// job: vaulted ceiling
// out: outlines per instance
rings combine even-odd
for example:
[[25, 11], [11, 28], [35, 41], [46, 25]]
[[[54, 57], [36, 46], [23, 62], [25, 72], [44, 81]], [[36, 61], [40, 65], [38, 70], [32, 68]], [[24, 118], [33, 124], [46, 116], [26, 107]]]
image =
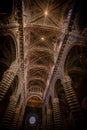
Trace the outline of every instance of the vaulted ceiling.
[[[50, 79], [50, 75], [52, 74], [53, 69], [55, 65], [57, 55], [56, 55], [59, 50], [59, 48], [62, 32], [64, 26], [64, 22], [66, 18], [67, 14], [68, 11], [70, 7], [69, 5], [71, 1], [63, 0], [62, 1], [56, 0], [34, 0], [36, 1], [31, 0], [28, 0], [24, 1], [24, 23], [25, 29], [26, 31], [27, 29], [26, 34], [28, 30], [29, 41], [28, 44], [29, 44], [28, 57], [29, 64], [28, 69], [28, 89], [32, 87], [41, 88], [42, 88], [43, 93]], [[27, 40], [28, 39], [24, 40], [27, 41]]]
[[[25, 68], [27, 68], [27, 87], [28, 93], [32, 92], [31, 99], [30, 97], [27, 101], [27, 107], [29, 110], [29, 112], [32, 112], [32, 107], [33, 109], [34, 107], [33, 112], [37, 111], [35, 109], [42, 110], [42, 101], [38, 96], [37, 98], [37, 93], [41, 95], [41, 99], [43, 96], [43, 94], [46, 89], [51, 77], [57, 58], [61, 45], [61, 40], [65, 25], [65, 23], [69, 15], [68, 14], [70, 9], [71, 9], [73, 1], [77, 1], [79, 6], [76, 21], [79, 30], [84, 30], [82, 29], [87, 28], [87, 23], [86, 14], [87, 10], [85, 5], [87, 4], [81, 0], [24, 0], [23, 3], [24, 4], [23, 9], [23, 15], [24, 35], [24, 47], [27, 43], [28, 46], [24, 48], [24, 55], [26, 60], [27, 58], [27, 65], [25, 62]], [[81, 46], [75, 46], [70, 52], [68, 57], [66, 63], [65, 67], [71, 77], [73, 81], [73, 86], [76, 86], [75, 90], [81, 91], [77, 93], [83, 96], [81, 98], [85, 95], [83, 94], [87, 92], [86, 85], [87, 87], [87, 81], [85, 84], [87, 73], [85, 73], [87, 63], [87, 48], [86, 46], [86, 51], [84, 46], [80, 47]], [[13, 45], [10, 49], [10, 46], [9, 48], [10, 42], [12, 46], [12, 39], [9, 37], [5, 39], [3, 36], [0, 36], [0, 42], [4, 42], [3, 43], [0, 47], [0, 55], [1, 53], [0, 59], [1, 57], [0, 64], [1, 71], [0, 73], [1, 77], [0, 81], [2, 79], [2, 75], [4, 72], [9, 66], [14, 59], [11, 56], [11, 54], [16, 51], [11, 49], [15, 48]], [[12, 3], [12, 2], [13, 1], [9, 0], [10, 2], [9, 3], [4, 0], [3, 0], [1, 5], [0, 3], [0, 20], [4, 19], [3, 20], [5, 24], [8, 24], [10, 20], [5, 20], [6, 16], [10, 15], [12, 11], [12, 4], [16, 6], [16, 0]], [[82, 89], [83, 84], [86, 91], [82, 92], [83, 87]], [[83, 69], [82, 72], [78, 70], [78, 67], [80, 67], [80, 70]], [[3, 46], [5, 51], [6, 49], [6, 52], [3, 51]], [[7, 51], [12, 50], [12, 52]], [[4, 62], [2, 63], [2, 58]], [[80, 73], [81, 75], [79, 76], [79, 71]], [[8, 58], [7, 56], [6, 54], [8, 54]], [[80, 89], [78, 90], [78, 86]], [[36, 91], [36, 96], [35, 94]]]

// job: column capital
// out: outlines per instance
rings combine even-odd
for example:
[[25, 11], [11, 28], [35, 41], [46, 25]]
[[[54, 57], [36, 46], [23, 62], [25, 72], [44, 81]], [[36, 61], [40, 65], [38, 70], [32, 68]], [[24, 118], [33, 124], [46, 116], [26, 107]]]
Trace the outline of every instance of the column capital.
[[10, 98], [10, 102], [13, 101], [15, 101], [16, 103], [17, 99], [16, 95], [12, 95]]
[[51, 114], [52, 112], [52, 110], [51, 109], [47, 109], [47, 114]]
[[57, 97], [53, 99], [53, 103], [59, 103], [59, 99]]
[[14, 76], [17, 72], [20, 65], [18, 61], [19, 60], [15, 60], [11, 65], [8, 70], [5, 71], [3, 77], [5, 77], [9, 74]]
[[65, 74], [64, 75], [62, 80], [62, 84], [63, 83], [71, 82], [71, 79], [69, 75]]

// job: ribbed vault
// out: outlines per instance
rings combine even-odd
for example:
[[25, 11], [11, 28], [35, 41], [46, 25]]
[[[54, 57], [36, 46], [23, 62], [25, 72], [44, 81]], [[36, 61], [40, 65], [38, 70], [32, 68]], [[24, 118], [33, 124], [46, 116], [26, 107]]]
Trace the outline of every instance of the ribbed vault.
[[28, 70], [27, 75], [28, 73], [27, 80], [28, 80], [27, 87], [28, 89], [32, 87], [35, 88], [37, 85], [37, 89], [38, 87], [42, 87], [45, 90], [47, 83], [49, 79], [50, 74], [52, 71], [54, 64], [54, 55], [57, 50], [56, 48], [58, 47], [60, 39], [61, 39], [61, 33], [63, 28], [64, 22], [68, 9], [67, 10], [67, 5], [70, 4], [67, 0], [63, 1], [55, 0], [36, 0], [34, 1], [30, 0], [26, 0], [26, 2], [24, 2], [25, 12], [26, 15], [24, 15], [25, 24], [25, 30], [26, 28], [29, 32], [29, 44], [28, 57], [29, 63]]

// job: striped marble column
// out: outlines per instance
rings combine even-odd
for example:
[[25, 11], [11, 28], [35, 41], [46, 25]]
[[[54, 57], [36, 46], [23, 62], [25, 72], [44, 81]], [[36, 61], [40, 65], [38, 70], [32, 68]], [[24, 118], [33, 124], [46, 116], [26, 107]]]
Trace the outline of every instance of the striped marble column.
[[52, 117], [52, 112], [49, 108], [47, 111], [47, 130], [53, 130], [53, 126]]
[[14, 116], [16, 104], [17, 102], [17, 100], [15, 96], [12, 96], [10, 100], [9, 104], [4, 115], [3, 120], [2, 118], [2, 123], [0, 125], [1, 130], [10, 130], [11, 128], [11, 124]]
[[59, 102], [58, 98], [54, 98], [53, 101], [53, 118], [54, 126], [54, 130], [63, 130], [62, 118], [61, 115], [59, 106]]
[[19, 117], [19, 111], [17, 109], [15, 113], [14, 112], [14, 117], [12, 123], [12, 130], [17, 130], [18, 121]]
[[76, 121], [77, 123], [80, 118], [81, 120], [81, 115], [80, 108], [81, 110], [80, 106], [77, 96], [71, 84], [71, 80], [69, 76], [65, 75], [63, 81], [63, 86], [65, 93], [66, 98], [70, 111], [72, 114], [75, 124], [77, 124]]
[[43, 119], [42, 128], [43, 130], [47, 130], [47, 114], [45, 112], [43, 115]]
[[2, 101], [7, 92], [11, 85], [11, 84], [13, 81], [19, 68], [19, 66], [20, 66], [18, 61], [16, 61], [13, 63], [12, 64], [8, 70], [4, 73], [3, 78], [0, 83], [0, 101]]
[[24, 62], [23, 63], [24, 60], [24, 42], [23, 37], [24, 39], [23, 32], [23, 1], [21, 0], [17, 0], [17, 13], [18, 19], [19, 29], [18, 27], [19, 31], [19, 41], [20, 45], [19, 43], [20, 47], [20, 62], [23, 62], [21, 65], [21, 71], [23, 76], [24, 74]]

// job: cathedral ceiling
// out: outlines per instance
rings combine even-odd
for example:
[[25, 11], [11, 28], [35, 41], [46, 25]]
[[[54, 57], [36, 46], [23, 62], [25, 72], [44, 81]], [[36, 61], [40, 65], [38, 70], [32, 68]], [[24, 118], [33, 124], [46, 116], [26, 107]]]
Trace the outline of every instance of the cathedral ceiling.
[[[24, 28], [24, 35], [25, 33], [24, 40], [24, 44], [26, 43], [28, 44], [28, 48], [27, 49], [26, 48], [24, 53], [27, 58], [28, 63], [27, 68], [27, 78], [28, 82], [27, 83], [27, 87], [28, 89], [33, 87], [34, 88], [42, 88], [43, 92], [47, 86], [47, 83], [48, 85], [50, 79], [50, 75], [51, 75], [56, 62], [55, 60], [55, 56], [59, 50], [60, 42], [62, 34], [62, 31], [64, 27], [64, 23], [66, 19], [67, 15], [67, 13], [71, 7], [71, 4], [73, 0], [24, 0], [23, 12]], [[86, 13], [86, 7], [84, 2], [80, 0], [79, 0], [79, 4], [80, 4], [78, 12], [76, 21], [78, 21], [77, 23], [80, 28], [80, 29], [87, 28], [86, 16], [85, 11]], [[0, 5], [0, 19], [1, 19], [11, 14], [13, 2], [10, 0], [4, 6], [5, 0], [3, 0], [3, 1]], [[69, 62], [68, 67], [68, 71], [71, 75], [72, 73], [73, 72], [78, 73], [79, 71], [75, 65], [74, 68], [72, 64], [74, 61], [74, 65], [78, 64], [84, 68], [87, 68], [85, 60], [84, 60], [79, 57], [79, 63], [75, 62], [78, 58], [78, 54], [77, 57], [74, 58]], [[0, 48], [2, 55], [1, 60], [2, 58], [3, 56], [6, 60], [7, 56], [6, 53], [2, 51], [2, 47], [6, 45], [6, 43], [3, 39], [3, 46], [2, 46]], [[4, 38], [0, 37], [0, 41], [2, 41], [2, 39]], [[85, 59], [86, 55], [86, 53], [84, 58]], [[5, 21], [3, 22], [7, 22], [9, 21]], [[2, 64], [1, 67], [2, 68], [3, 68]], [[11, 55], [8, 56], [11, 57]]]
[[[71, 4], [65, 0], [61, 0], [63, 1], [55, 0], [26, 0], [24, 7], [24, 24], [26, 33], [28, 33], [29, 40], [28, 45], [29, 43], [28, 58], [29, 62], [28, 71], [28, 88], [33, 87], [42, 87], [44, 91], [49, 81], [50, 74], [52, 73], [55, 63], [54, 59], [56, 51], [58, 51], [59, 41], [60, 43], [62, 31], [61, 33], [61, 31], [63, 28], [65, 17], [67, 13], [68, 9], [68, 4]], [[25, 39], [26, 41], [28, 40], [26, 39]]]

